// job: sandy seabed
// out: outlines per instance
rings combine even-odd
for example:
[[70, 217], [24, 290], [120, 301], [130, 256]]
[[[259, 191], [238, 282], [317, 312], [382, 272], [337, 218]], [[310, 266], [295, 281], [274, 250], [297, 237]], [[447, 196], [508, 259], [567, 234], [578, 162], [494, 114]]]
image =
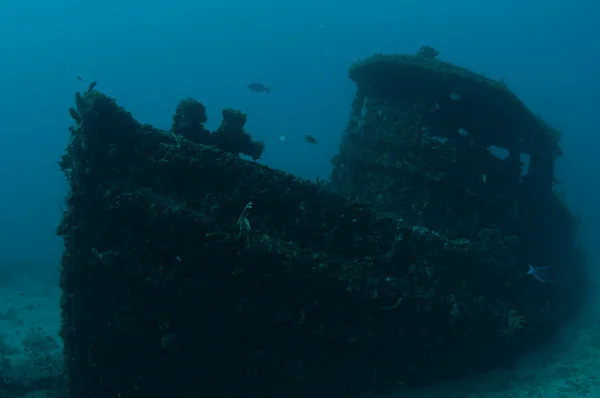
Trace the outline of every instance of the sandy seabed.
[[[401, 390], [383, 398], [519, 398], [523, 397], [556, 398], [581, 397], [600, 398], [600, 306], [588, 311], [577, 321], [565, 328], [551, 346], [522, 358], [511, 367], [492, 371], [445, 385], [419, 389]], [[25, 288], [0, 288], [0, 373], [4, 379], [19, 381], [24, 386], [23, 390], [0, 387], [0, 397], [50, 398], [58, 395], [57, 387], [52, 381], [60, 372], [62, 345], [58, 335], [60, 326], [59, 291], [55, 286], [38, 286]]]
[[568, 326], [559, 334], [554, 342], [543, 349], [520, 358], [509, 368], [497, 369], [458, 381], [434, 387], [400, 391], [385, 398], [571, 398], [579, 397], [600, 398], [600, 305], [584, 312], [580, 318]]

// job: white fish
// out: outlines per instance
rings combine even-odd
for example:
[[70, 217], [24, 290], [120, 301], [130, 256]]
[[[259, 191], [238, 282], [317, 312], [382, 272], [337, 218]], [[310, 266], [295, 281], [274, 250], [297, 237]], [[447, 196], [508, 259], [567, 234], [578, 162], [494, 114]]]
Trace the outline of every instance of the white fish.
[[450, 97], [451, 100], [456, 101], [457, 101], [461, 99], [461, 96], [459, 94], [452, 92], [449, 97]]
[[554, 272], [553, 268], [549, 266], [545, 266], [535, 267], [531, 265], [528, 265], [529, 269], [527, 273], [528, 275], [532, 275], [535, 279], [542, 283], [553, 283], [554, 277]]
[[280, 134], [279, 139], [282, 142], [286, 142], [287, 140], [287, 136], [283, 135], [281, 135]]
[[461, 136], [465, 137], [469, 136], [469, 132], [465, 129], [462, 128], [458, 128], [458, 132]]

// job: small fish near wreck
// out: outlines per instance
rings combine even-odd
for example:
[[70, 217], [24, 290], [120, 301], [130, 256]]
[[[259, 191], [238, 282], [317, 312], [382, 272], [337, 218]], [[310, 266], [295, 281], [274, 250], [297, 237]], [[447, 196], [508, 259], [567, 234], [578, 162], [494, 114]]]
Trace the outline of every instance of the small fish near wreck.
[[94, 81], [90, 83], [87, 90], [88, 93], [92, 92], [95, 88], [97, 84], [97, 81]]
[[249, 84], [248, 87], [251, 91], [256, 92], [264, 92], [268, 94], [269, 94], [270, 88], [260, 83], [251, 83], [253, 84]]
[[305, 135], [304, 138], [305, 141], [310, 144], [317, 144], [317, 140], [311, 135]]
[[529, 269], [527, 274], [530, 275], [538, 281], [542, 283], [548, 283], [550, 284], [554, 282], [555, 278], [555, 272], [553, 267], [547, 266], [540, 266], [536, 267], [529, 265]]

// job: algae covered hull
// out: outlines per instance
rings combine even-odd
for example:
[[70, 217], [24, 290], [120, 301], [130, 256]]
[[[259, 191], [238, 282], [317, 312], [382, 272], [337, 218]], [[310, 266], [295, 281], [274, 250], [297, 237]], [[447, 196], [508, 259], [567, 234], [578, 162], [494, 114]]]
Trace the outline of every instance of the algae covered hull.
[[315, 184], [238, 157], [240, 152], [258, 158], [264, 149], [243, 130], [246, 116], [233, 110], [223, 111], [224, 121], [217, 133], [206, 131], [202, 105], [184, 101], [177, 110], [172, 130], [167, 132], [139, 123], [112, 99], [95, 90], [76, 95], [70, 142], [60, 164], [70, 184], [66, 210], [58, 232], [66, 242], [61, 269], [63, 336], [70, 398], [78, 397], [307, 396], [385, 391], [400, 385], [419, 385], [466, 373], [470, 369], [494, 365], [551, 332], [573, 313], [573, 304], [564, 298], [567, 287], [537, 291], [533, 297], [526, 296], [532, 285], [520, 267], [518, 240], [490, 226], [473, 239], [450, 239], [431, 229], [383, 216], [367, 206], [334, 192], [327, 184]]

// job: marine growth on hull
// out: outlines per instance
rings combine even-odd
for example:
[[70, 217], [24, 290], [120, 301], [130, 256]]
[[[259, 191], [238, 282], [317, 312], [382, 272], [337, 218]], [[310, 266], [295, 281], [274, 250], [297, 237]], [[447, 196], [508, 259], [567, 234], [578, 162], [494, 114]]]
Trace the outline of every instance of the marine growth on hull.
[[350, 67], [350, 78], [358, 85], [349, 121], [329, 183], [313, 183], [242, 158], [240, 153], [258, 160], [266, 148], [245, 130], [246, 114], [226, 108], [218, 130], [206, 130], [206, 107], [194, 99], [183, 100], [174, 112], [172, 128], [167, 132], [142, 123], [94, 87], [75, 96], [71, 139], [60, 162], [71, 188], [58, 232], [66, 244], [61, 266], [62, 332], [69, 397], [290, 397], [343, 396], [391, 391], [397, 387], [429, 384], [494, 366], [523, 354], [559, 329], [578, 312], [587, 287], [584, 281], [585, 258], [574, 242], [576, 223], [568, 209], [553, 192], [554, 163], [560, 153], [558, 132], [536, 117], [504, 84], [438, 60], [435, 49], [424, 46], [417, 55], [377, 55]]
[[575, 227], [574, 218], [553, 192], [555, 160], [562, 154], [559, 145], [560, 133], [531, 112], [509, 89], [504, 82], [492, 80], [463, 68], [437, 60], [437, 50], [424, 46], [417, 55], [377, 55], [352, 65], [349, 74], [357, 88], [348, 125], [338, 155], [334, 157], [333, 186], [345, 195], [367, 204], [381, 213], [415, 225], [425, 226], [449, 236], [475, 239], [479, 234], [494, 232], [519, 237], [526, 253], [525, 262], [546, 264], [572, 243]]

